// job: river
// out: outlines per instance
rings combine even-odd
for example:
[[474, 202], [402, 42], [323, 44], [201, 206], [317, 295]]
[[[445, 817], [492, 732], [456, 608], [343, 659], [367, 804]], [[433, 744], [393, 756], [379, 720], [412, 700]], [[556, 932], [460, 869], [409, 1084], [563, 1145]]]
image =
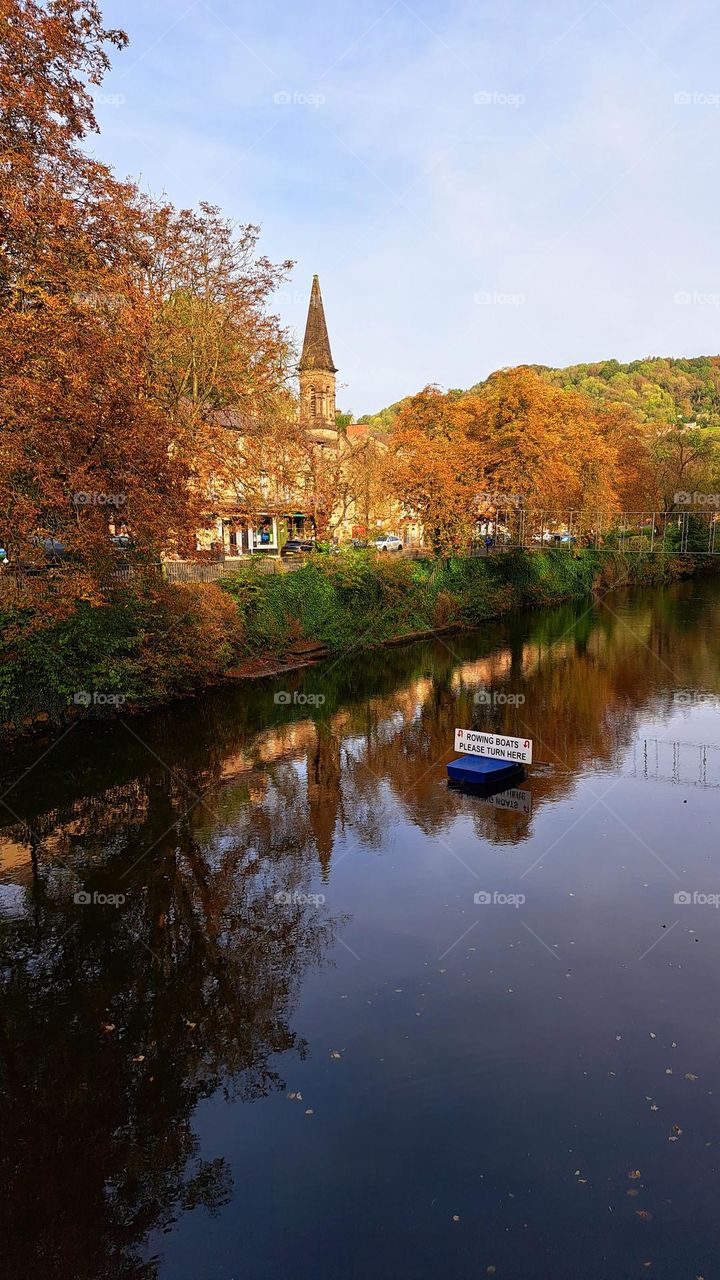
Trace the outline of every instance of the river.
[[[720, 1258], [720, 874], [717, 866], [720, 777], [720, 580], [710, 578], [514, 616], [473, 633], [332, 660], [272, 682], [223, 688], [160, 713], [74, 727], [55, 743], [31, 744], [4, 764], [0, 812], [1, 1166], [0, 1231], [6, 1280], [441, 1280], [711, 1279]], [[456, 725], [533, 738], [536, 762], [513, 791], [490, 800], [448, 788], [445, 772]]]

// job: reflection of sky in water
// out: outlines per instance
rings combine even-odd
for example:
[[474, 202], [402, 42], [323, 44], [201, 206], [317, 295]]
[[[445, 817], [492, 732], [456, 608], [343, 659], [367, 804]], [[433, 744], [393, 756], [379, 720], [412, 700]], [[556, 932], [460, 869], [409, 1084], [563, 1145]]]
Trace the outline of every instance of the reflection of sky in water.
[[0, 916], [17, 916], [27, 913], [28, 905], [26, 898], [26, 892], [22, 885], [0, 882]]

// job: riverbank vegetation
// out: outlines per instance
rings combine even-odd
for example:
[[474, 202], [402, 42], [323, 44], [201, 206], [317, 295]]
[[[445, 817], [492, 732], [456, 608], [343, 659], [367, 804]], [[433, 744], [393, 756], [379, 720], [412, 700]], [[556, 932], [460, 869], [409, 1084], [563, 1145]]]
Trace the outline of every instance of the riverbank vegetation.
[[115, 590], [101, 609], [88, 600], [79, 603], [71, 615], [45, 624], [26, 612], [0, 611], [0, 723], [6, 735], [79, 716], [103, 716], [154, 705], [202, 690], [228, 676], [256, 675], [264, 662], [282, 667], [292, 649], [309, 640], [338, 656], [437, 631], [472, 628], [517, 608], [543, 606], [623, 585], [650, 585], [669, 581], [715, 563], [689, 557], [550, 548], [529, 554], [521, 551], [480, 558], [452, 558], [447, 561], [382, 558], [365, 551], [312, 555], [301, 569], [287, 574], [265, 575], [253, 561], [215, 584], [171, 585], [152, 576]]

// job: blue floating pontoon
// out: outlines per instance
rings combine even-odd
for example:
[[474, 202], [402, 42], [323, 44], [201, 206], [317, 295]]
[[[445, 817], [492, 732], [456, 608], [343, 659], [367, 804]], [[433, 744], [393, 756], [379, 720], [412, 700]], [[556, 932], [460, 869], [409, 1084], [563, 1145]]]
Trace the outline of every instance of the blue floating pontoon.
[[451, 781], [483, 787], [494, 787], [501, 783], [509, 782], [524, 773], [523, 765], [509, 761], [493, 759], [467, 754], [448, 763], [447, 768], [448, 777]]

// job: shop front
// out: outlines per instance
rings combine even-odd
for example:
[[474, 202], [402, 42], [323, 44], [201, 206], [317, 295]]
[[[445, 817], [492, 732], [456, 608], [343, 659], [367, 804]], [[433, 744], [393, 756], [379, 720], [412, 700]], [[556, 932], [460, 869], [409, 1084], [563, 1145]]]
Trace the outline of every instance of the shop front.
[[279, 552], [278, 529], [278, 519], [270, 514], [261, 514], [252, 520], [242, 517], [222, 520], [223, 551], [225, 559], [234, 559], [258, 552], [273, 554]]

